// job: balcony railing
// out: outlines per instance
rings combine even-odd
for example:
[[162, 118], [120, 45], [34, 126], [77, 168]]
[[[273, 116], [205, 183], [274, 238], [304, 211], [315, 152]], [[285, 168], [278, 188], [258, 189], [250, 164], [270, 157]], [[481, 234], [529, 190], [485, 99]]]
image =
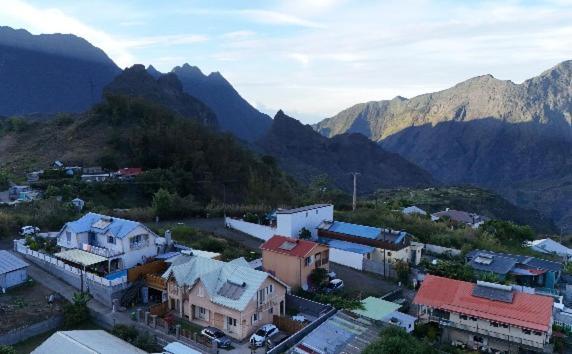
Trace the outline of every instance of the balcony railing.
[[430, 316], [429, 319], [430, 321], [439, 323], [440, 325], [445, 326], [456, 328], [470, 332], [475, 333], [481, 334], [486, 336], [500, 339], [515, 343], [522, 344], [530, 347], [539, 348], [544, 348], [546, 344], [541, 341], [534, 341], [515, 336], [510, 335], [502, 333], [492, 331], [475, 326], [471, 326], [464, 324], [448, 320], [435, 316]]
[[167, 288], [166, 280], [161, 277], [161, 276], [153, 274], [146, 274], [145, 277], [146, 282], [148, 286], [156, 289], [160, 289], [163, 290]]
[[82, 248], [81, 249], [87, 252], [91, 253], [107, 258], [109, 258], [121, 255], [124, 252], [117, 250], [111, 249], [94, 245], [86, 244], [82, 244]]

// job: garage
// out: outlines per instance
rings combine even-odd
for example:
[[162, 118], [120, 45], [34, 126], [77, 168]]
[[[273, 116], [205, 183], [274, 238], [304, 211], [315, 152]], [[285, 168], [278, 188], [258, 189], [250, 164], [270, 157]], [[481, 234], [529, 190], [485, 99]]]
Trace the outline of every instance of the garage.
[[4, 250], [0, 250], [0, 291], [5, 292], [9, 288], [24, 283], [28, 279], [27, 272], [28, 264], [19, 258], [15, 256], [9, 252]]

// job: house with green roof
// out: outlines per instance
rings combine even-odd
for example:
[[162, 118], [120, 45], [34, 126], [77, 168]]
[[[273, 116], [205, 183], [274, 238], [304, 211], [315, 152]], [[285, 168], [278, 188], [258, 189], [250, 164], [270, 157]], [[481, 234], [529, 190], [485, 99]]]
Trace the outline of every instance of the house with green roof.
[[284, 315], [286, 311], [285, 295], [289, 290], [288, 286], [275, 277], [268, 273], [252, 269], [243, 257], [229, 262], [225, 262], [203, 257], [191, 256], [189, 257], [179, 257], [167, 270], [162, 276], [167, 281], [168, 307], [181, 317], [202, 326], [211, 326], [220, 329], [229, 336], [238, 340], [243, 340], [264, 324], [273, 323], [273, 315]]
[[368, 297], [362, 301], [363, 308], [361, 309], [352, 310], [353, 313], [361, 317], [401, 327], [408, 332], [412, 332], [414, 328], [416, 317], [400, 312], [399, 311], [402, 305], [374, 297]]

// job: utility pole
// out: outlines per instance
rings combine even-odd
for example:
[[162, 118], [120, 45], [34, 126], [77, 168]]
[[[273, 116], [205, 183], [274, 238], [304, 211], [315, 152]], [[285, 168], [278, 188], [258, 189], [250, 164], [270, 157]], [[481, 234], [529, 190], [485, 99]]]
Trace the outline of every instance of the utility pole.
[[353, 177], [353, 197], [352, 210], [355, 211], [357, 206], [357, 176], [361, 174], [358, 172], [352, 172], [350, 173]]

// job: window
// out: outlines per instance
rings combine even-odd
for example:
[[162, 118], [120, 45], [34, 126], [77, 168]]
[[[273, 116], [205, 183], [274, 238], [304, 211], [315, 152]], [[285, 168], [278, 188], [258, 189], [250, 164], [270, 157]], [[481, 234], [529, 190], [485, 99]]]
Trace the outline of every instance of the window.
[[202, 307], [199, 307], [199, 314], [203, 315], [206, 314], [206, 309]]
[[66, 231], [66, 236], [68, 244], [69, 243], [71, 242], [71, 233], [70, 231]]
[[543, 335], [542, 334], [542, 333], [538, 331], [534, 331], [534, 335], [539, 336]]
[[269, 313], [272, 314], [273, 314], [273, 308], [272, 306], [269, 310]]
[[270, 284], [269, 287], [269, 293], [273, 293], [274, 291], [273, 284]]
[[504, 324], [504, 323], [500, 325], [504, 328], [509, 328], [509, 325], [508, 324]]
[[204, 288], [201, 286], [199, 286], [197, 293], [198, 296], [200, 297], [204, 297]]
[[310, 256], [306, 258], [304, 264], [305, 262], [305, 266], [308, 266], [312, 264], [313, 262], [313, 256]]
[[477, 321], [477, 318], [475, 317], [470, 317], [470, 320], [473, 321]]
[[110, 235], [110, 236], [107, 237], [107, 242], [110, 244], [115, 244], [115, 237], [114, 237]]
[[227, 317], [227, 322], [228, 326], [236, 326], [237, 324], [237, 323], [236, 319], [229, 317]]
[[531, 334], [531, 330], [525, 329], [522, 330], [524, 334], [530, 335]]
[[258, 315], [259, 314], [255, 313], [251, 316], [251, 324], [255, 324], [258, 320]]
[[492, 322], [491, 320], [490, 325], [493, 327], [499, 327], [499, 324], [496, 322]]
[[392, 256], [392, 253], [391, 252], [387, 252], [387, 256], [390, 257]]
[[468, 316], [464, 315], [460, 315], [460, 319], [463, 320], [468, 320]]
[[484, 341], [483, 337], [475, 336], [473, 336], [473, 341], [477, 343], [483, 343]]

